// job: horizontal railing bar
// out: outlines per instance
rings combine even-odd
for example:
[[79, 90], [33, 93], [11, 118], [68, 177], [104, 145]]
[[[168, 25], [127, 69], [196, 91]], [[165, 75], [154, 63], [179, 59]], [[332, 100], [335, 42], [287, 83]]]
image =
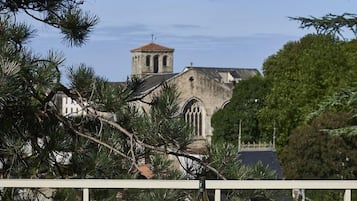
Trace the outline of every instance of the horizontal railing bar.
[[[0, 187], [38, 188], [93, 188], [97, 189], [108, 188], [153, 189], [199, 189], [199, 180], [123, 180], [101, 179], [0, 179]], [[206, 189], [357, 189], [357, 180], [206, 180]]]
[[198, 189], [199, 185], [199, 180], [133, 180], [123, 180], [101, 179], [0, 179], [0, 187], [10, 187], [33, 188], [99, 188], [118, 188], [157, 189]]
[[357, 189], [357, 180], [223, 180], [206, 180], [206, 188], [209, 189], [337, 189]]

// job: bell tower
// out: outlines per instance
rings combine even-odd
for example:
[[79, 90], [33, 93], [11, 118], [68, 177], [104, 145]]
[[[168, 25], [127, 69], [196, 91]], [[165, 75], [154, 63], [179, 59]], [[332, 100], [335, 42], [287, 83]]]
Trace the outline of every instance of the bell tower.
[[174, 49], [170, 48], [151, 42], [151, 43], [145, 45], [131, 50], [131, 56], [132, 60], [131, 65], [131, 76], [142, 77], [153, 74], [158, 74], [173, 73], [173, 57]]

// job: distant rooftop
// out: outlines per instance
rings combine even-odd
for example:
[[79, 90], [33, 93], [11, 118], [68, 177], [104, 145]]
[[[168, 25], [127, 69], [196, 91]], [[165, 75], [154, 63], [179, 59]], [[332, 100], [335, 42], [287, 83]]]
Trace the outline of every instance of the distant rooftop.
[[245, 151], [240, 151], [238, 154], [238, 159], [241, 160], [242, 164], [246, 166], [253, 166], [259, 162], [260, 160], [264, 166], [268, 166], [269, 168], [270, 169], [275, 171], [278, 179], [282, 179], [283, 177], [282, 169], [276, 152], [274, 151], [259, 151], [255, 150], [253, 151], [243, 150]]
[[[257, 69], [247, 68], [236, 68], [232, 67], [228, 68], [216, 67], [195, 67], [191, 66], [184, 69], [184, 72], [188, 70], [197, 70], [205, 74], [210, 78], [216, 80], [221, 83], [223, 83], [232, 88], [234, 85], [231, 80], [238, 82], [239, 80], [246, 79], [260, 73]], [[144, 96], [152, 90], [161, 85], [161, 84], [175, 76], [181, 73], [153, 73], [143, 78], [143, 84], [141, 88], [137, 91], [136, 96], [141, 97], [139, 96]], [[232, 77], [228, 79], [225, 75], [229, 75]]]
[[175, 50], [172, 48], [166, 47], [152, 42], [150, 43], [145, 45], [138, 48], [132, 49], [131, 52], [150, 52], [154, 51], [159, 52], [157, 51], [161, 52], [159, 51], [166, 52], [172, 52]]
[[168, 73], [164, 74], [151, 74], [144, 78], [143, 83], [143, 84], [138, 90], [136, 93], [136, 96], [139, 96], [144, 95], [149, 91], [159, 86], [172, 77], [173, 77], [178, 74], [176, 73]]
[[216, 79], [221, 79], [221, 77], [219, 73], [228, 73], [234, 78], [245, 79], [251, 77], [255, 75], [260, 74], [258, 70], [254, 68], [249, 68], [229, 67], [205, 67], [193, 66], [189, 66], [185, 68], [185, 70], [194, 69], [199, 70], [210, 76], [211, 78]]

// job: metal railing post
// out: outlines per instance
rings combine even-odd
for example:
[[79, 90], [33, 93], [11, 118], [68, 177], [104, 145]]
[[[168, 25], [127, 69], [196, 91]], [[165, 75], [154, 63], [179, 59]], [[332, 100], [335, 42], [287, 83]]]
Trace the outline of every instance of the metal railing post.
[[347, 189], [346, 188], [344, 195], [344, 201], [351, 201], [351, 190]]
[[217, 201], [221, 201], [221, 190], [219, 189], [215, 189], [215, 199], [213, 200]]
[[83, 191], [83, 201], [89, 201], [89, 189], [88, 188], [84, 188]]

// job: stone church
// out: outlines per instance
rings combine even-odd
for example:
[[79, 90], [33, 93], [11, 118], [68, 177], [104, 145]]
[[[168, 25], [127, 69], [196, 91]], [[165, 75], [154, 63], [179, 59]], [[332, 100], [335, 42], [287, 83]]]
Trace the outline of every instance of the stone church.
[[[191, 66], [185, 67], [181, 73], [173, 73], [174, 53], [174, 49], [151, 42], [143, 46], [131, 50], [131, 57], [132, 63], [131, 65], [132, 75], [144, 79], [144, 84], [138, 95], [146, 102], [150, 102], [152, 95], [159, 91], [161, 86], [165, 82], [176, 85], [180, 94], [179, 101], [180, 111], [184, 116], [185, 120], [193, 126], [194, 130], [194, 135], [195, 142], [192, 149], [201, 149], [206, 143], [210, 143], [212, 135], [211, 118], [215, 112], [226, 105], [231, 99], [234, 85], [240, 81], [259, 74], [258, 69], [245, 68], [223, 67], [205, 67]], [[145, 110], [149, 110], [149, 105], [138, 101], [137, 105]]]

